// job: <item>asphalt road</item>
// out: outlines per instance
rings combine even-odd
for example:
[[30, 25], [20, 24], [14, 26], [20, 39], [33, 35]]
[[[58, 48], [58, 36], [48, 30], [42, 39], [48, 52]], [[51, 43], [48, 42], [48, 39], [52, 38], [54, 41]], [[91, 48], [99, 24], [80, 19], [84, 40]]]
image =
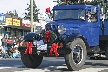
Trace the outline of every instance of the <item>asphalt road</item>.
[[65, 64], [64, 59], [65, 58], [59, 57], [61, 58], [51, 57], [49, 58], [45, 57], [41, 65], [36, 69], [34, 69], [26, 68], [21, 61], [20, 58], [12, 59], [0, 59], [0, 72], [108, 72], [108, 60], [87, 60], [85, 65], [83, 66], [81, 70], [77, 71], [68, 71], [68, 70]]

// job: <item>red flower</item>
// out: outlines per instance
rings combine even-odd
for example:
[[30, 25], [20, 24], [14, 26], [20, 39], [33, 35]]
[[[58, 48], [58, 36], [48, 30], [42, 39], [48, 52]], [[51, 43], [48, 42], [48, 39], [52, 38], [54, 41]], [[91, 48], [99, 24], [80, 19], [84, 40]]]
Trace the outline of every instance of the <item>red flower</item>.
[[69, 0], [66, 0], [67, 3]]
[[48, 8], [46, 8], [46, 12], [49, 13], [50, 13], [50, 7]]

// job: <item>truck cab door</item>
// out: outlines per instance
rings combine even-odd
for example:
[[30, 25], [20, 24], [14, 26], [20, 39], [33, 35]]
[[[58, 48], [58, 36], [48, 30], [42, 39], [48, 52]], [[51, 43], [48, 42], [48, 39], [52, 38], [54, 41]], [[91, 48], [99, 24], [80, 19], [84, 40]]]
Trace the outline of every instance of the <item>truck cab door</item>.
[[98, 11], [97, 9], [95, 14], [91, 14], [91, 10], [88, 10], [88, 14], [87, 19], [88, 23], [87, 21], [88, 32], [88, 36], [87, 34], [88, 37], [87, 39], [88, 41], [90, 46], [95, 46], [99, 45], [99, 16], [98, 18], [99, 14], [98, 16]]

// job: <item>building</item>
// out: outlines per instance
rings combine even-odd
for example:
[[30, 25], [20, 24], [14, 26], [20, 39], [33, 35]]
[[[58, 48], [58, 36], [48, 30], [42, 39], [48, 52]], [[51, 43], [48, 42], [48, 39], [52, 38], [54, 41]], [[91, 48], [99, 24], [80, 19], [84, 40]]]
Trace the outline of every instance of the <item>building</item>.
[[[33, 26], [35, 28], [34, 26], [38, 26], [38, 25], [42, 26], [42, 29], [45, 29], [45, 25], [48, 23], [46, 22], [45, 21], [40, 19], [38, 24], [38, 22], [33, 22]], [[22, 26], [28, 28], [30, 28], [30, 22], [31, 21], [27, 20], [22, 19]], [[26, 34], [26, 33], [27, 32], [23, 33]]]
[[5, 23], [1, 23], [0, 26], [1, 24], [1, 32], [0, 32], [3, 38], [4, 35], [7, 35], [7, 37], [11, 36], [12, 37], [19, 37], [24, 35], [28, 32], [30, 32], [30, 26], [29, 28], [22, 25], [22, 19], [17, 17], [18, 16], [13, 16], [6, 14], [6, 22]]
[[[6, 16], [6, 22], [4, 23], [0, 23], [0, 36], [4, 37], [5, 34], [8, 38], [9, 36], [14, 37], [19, 37], [23, 36], [29, 32], [30, 32], [31, 29], [30, 28], [31, 24], [30, 26], [30, 21], [28, 20], [23, 19], [19, 18], [18, 17], [18, 16], [11, 15], [7, 14], [5, 14]], [[39, 23], [35, 22], [33, 22], [33, 26], [35, 29], [35, 26], [40, 25], [42, 26], [42, 29], [45, 29], [45, 25], [48, 23], [46, 21], [48, 17], [46, 14], [44, 14], [40, 17], [39, 15], [39, 20], [40, 18]]]

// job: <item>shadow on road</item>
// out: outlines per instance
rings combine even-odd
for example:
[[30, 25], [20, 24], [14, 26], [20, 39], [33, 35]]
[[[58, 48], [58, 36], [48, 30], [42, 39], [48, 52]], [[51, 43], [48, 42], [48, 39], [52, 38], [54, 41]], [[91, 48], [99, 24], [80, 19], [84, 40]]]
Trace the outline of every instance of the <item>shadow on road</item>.
[[97, 66], [98, 67], [100, 66], [103, 67], [101, 66], [108, 67], [108, 64], [100, 63], [95, 63], [91, 62], [87, 62], [86, 61], [85, 66], [87, 65], [92, 66]]
[[55, 70], [59, 70], [68, 71], [68, 70], [66, 66], [64, 61], [52, 61], [44, 60], [40, 66], [39, 65], [38, 69], [47, 70], [51, 70], [51, 71]]
[[[64, 61], [59, 59], [59, 61], [56, 61], [52, 60], [54, 61], [48, 60], [43, 60], [43, 61], [39, 67], [36, 69], [47, 70], [51, 70], [49, 72], [57, 70], [64, 71], [69, 71], [66, 66], [65, 62]], [[23, 64], [21, 60], [19, 59], [20, 60], [14, 59], [12, 60], [6, 59], [2, 60], [0, 60], [0, 67], [13, 67], [17, 66], [17, 68], [26, 68]], [[100, 61], [104, 63], [100, 63], [98, 59], [98, 62], [94, 62], [90, 60], [87, 60], [89, 61], [85, 63], [85, 65], [81, 68], [83, 69], [91, 67], [97, 67], [98, 68], [103, 67], [107, 67], [108, 66], [108, 62], [107, 64], [103, 62], [105, 61], [103, 60], [104, 61]], [[107, 61], [106, 60], [106, 62], [107, 62]]]
[[16, 67], [16, 68], [20, 67], [24, 68], [25, 67], [20, 59], [1, 59], [0, 62], [0, 67], [12, 67], [12, 68]]
[[[67, 67], [64, 61], [47, 61], [47, 60], [44, 60], [43, 63], [37, 68], [42, 69], [44, 70], [47, 69], [47, 70], [51, 70], [49, 72], [51, 71], [51, 72], [56, 70], [60, 70], [60, 71], [70, 71], [67, 69]], [[82, 69], [85, 69], [85, 68], [90, 68], [90, 67], [93, 67], [93, 68], [102, 68], [102, 67], [107, 67], [108, 66], [108, 64], [104, 64], [104, 63], [94, 63], [94, 62], [86, 62], [85, 65], [82, 67]], [[47, 72], [48, 72], [48, 71]]]
[[[69, 71], [67, 68], [67, 67], [64, 61], [54, 61], [56, 62], [50, 61], [45, 61], [49, 64], [46, 64], [44, 61], [39, 68], [44, 70], [44, 68], [42, 67], [46, 67], [48, 70], [53, 71], [58, 70], [65, 71]], [[100, 63], [99, 59], [97, 62], [92, 62], [94, 61], [90, 62], [86, 62], [84, 66], [83, 65], [82, 69], [93, 67], [91, 68], [101, 68], [108, 67], [108, 62], [107, 64], [103, 62], [106, 60], [100, 61], [104, 63]], [[43, 65], [44, 65], [45, 66], [43, 66]]]

